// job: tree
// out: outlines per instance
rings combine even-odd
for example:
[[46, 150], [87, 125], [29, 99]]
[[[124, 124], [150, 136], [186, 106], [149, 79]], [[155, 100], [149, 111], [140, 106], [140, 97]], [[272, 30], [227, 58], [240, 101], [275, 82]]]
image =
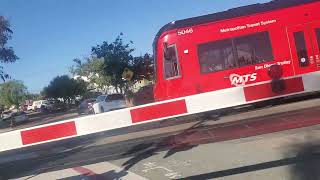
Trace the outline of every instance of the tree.
[[[13, 32], [10, 28], [10, 23], [2, 16], [0, 16], [0, 62], [3, 63], [9, 63], [14, 62], [19, 59], [18, 58], [15, 54], [15, 53], [12, 47], [8, 47], [7, 45], [8, 41], [9, 40], [13, 37], [11, 36]], [[3, 71], [3, 66], [0, 66], [0, 78], [4, 81], [9, 78], [9, 75]]]
[[123, 34], [121, 33], [115, 40], [114, 42], [110, 43], [109, 44], [106, 40], [100, 45], [98, 45], [94, 47], [92, 47], [92, 55], [98, 58], [104, 58], [104, 76], [109, 77], [110, 83], [116, 90], [118, 92], [123, 92], [126, 83], [127, 82], [122, 79], [122, 74], [125, 68], [132, 66], [133, 62], [133, 56], [130, 54], [135, 50], [129, 46], [134, 43], [131, 40], [129, 44], [124, 43], [122, 39]]
[[33, 100], [34, 101], [43, 99], [43, 97], [39, 94], [29, 93], [27, 94], [26, 95], [26, 99], [29, 100]]
[[143, 56], [135, 57], [133, 63], [132, 67], [131, 67], [134, 73], [133, 81], [139, 81], [143, 79], [146, 79], [150, 81], [153, 79], [154, 71], [153, 57], [149, 54], [147, 53]]
[[77, 95], [78, 96], [81, 96], [87, 92], [87, 83], [82, 80], [78, 80], [72, 79], [68, 76], [66, 75], [62, 75], [64, 76], [58, 76], [53, 79], [48, 86], [43, 89], [42, 95], [46, 96], [46, 97], [55, 99], [62, 98], [66, 101], [67, 100], [75, 99]]
[[17, 107], [25, 100], [26, 100], [27, 90], [26, 86], [24, 85], [22, 81], [13, 80], [4, 83], [0, 85], [0, 104], [2, 104], [8, 107], [9, 107], [13, 105]]
[[104, 58], [89, 57], [91, 58], [86, 58], [83, 60], [79, 59], [75, 59], [73, 60], [75, 64], [70, 68], [70, 72], [75, 76], [83, 77], [87, 78], [90, 84], [90, 89], [94, 89], [97, 88], [104, 91], [111, 85], [110, 82], [110, 78], [104, 74]]
[[[135, 50], [131, 46], [133, 42], [128, 43], [124, 43], [122, 38], [123, 34], [121, 33], [111, 44], [105, 41], [100, 45], [91, 48], [92, 57], [88, 58], [80, 59], [75, 59], [73, 60], [75, 64], [71, 67], [70, 71], [73, 75], [87, 78], [90, 83], [93, 87], [97, 87], [102, 90], [106, 91], [108, 87], [112, 87], [116, 89], [117, 92], [128, 92], [134, 83], [143, 79], [152, 80], [153, 76], [153, 57], [148, 54], [143, 55], [145, 56], [133, 57], [131, 53]], [[130, 81], [123, 79], [122, 75], [126, 68], [133, 71], [134, 76]]]

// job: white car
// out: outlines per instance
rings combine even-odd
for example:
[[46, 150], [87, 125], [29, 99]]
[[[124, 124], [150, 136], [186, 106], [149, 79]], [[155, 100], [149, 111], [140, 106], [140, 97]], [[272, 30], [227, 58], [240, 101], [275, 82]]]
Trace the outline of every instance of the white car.
[[40, 108], [44, 106], [45, 107], [51, 106], [50, 105], [49, 101], [45, 100], [40, 100], [38, 101], [34, 101], [32, 105], [32, 106], [29, 107], [28, 105], [28, 110], [37, 111], [38, 109], [42, 109]]
[[102, 95], [98, 97], [97, 96], [96, 102], [92, 105], [95, 114], [97, 114], [114, 110], [120, 109], [127, 108], [126, 100], [125, 99], [124, 95], [120, 94], [111, 94], [109, 95]]
[[32, 105], [28, 105], [27, 107], [27, 111], [33, 111], [34, 109], [33, 103]]

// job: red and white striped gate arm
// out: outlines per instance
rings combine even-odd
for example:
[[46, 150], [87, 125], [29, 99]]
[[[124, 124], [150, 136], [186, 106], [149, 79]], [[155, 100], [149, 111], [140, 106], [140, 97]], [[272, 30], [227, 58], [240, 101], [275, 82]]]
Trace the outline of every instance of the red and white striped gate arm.
[[281, 94], [276, 94], [270, 91], [271, 86], [271, 82], [266, 82], [242, 87], [238, 87], [217, 91], [180, 98], [141, 106], [119, 110], [92, 116], [83, 117], [65, 121], [38, 126], [0, 134], [0, 152], [48, 142], [86, 135], [119, 128], [131, 126], [137, 124], [146, 123], [154, 121], [159, 121], [170, 118], [204, 112], [229, 107], [246, 104], [258, 101], [279, 97], [316, 91], [320, 91], [320, 72], [316, 72], [285, 80], [286, 88]]

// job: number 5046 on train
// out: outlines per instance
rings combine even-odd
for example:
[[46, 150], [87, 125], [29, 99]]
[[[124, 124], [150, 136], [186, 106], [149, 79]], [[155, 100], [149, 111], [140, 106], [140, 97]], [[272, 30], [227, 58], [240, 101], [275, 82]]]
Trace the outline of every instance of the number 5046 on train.
[[[161, 28], [154, 40], [155, 74], [154, 96], [156, 101], [160, 101], [208, 93], [212, 94], [226, 92], [226, 99], [238, 96], [243, 96], [246, 103], [258, 102], [270, 99], [320, 90], [320, 2], [316, 0], [275, 0], [267, 3], [251, 5], [221, 12], [172, 22]], [[215, 99], [207, 99], [207, 101], [215, 101]], [[242, 89], [237, 91], [231, 89]]]

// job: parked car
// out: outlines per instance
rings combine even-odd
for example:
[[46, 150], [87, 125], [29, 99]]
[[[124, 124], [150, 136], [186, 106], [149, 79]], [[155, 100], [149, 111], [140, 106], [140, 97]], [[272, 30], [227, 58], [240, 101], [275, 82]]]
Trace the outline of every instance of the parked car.
[[32, 111], [37, 111], [43, 109], [49, 109], [50, 104], [48, 100], [40, 100], [38, 101], [34, 101], [32, 107]]
[[2, 113], [2, 120], [8, 122], [10, 126], [14, 126], [21, 123], [27, 122], [29, 120], [28, 115], [24, 112], [22, 111], [16, 112], [9, 111], [7, 112]]
[[6, 121], [11, 118], [14, 112], [10, 111], [5, 111], [1, 113], [1, 119], [4, 121]]
[[120, 94], [111, 94], [109, 95], [102, 95], [98, 97], [97, 97], [96, 101], [93, 105], [93, 109], [95, 114], [97, 114], [114, 110], [120, 109], [127, 108], [127, 104], [124, 95]]
[[82, 101], [78, 107], [78, 113], [79, 115], [83, 114], [87, 114], [85, 115], [93, 113], [92, 105], [93, 107], [93, 105], [96, 101], [96, 99], [94, 98], [90, 98], [92, 99], [87, 99]]
[[58, 100], [51, 100], [46, 104], [44, 104], [44, 108], [50, 112], [54, 112], [65, 111], [67, 108], [66, 104]]

